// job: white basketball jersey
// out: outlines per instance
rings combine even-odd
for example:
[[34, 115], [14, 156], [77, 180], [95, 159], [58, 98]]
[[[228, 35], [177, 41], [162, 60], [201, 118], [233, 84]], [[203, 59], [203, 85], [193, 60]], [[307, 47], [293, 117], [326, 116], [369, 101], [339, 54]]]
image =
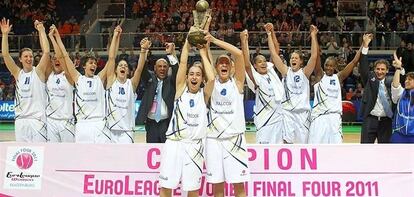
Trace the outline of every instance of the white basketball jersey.
[[282, 102], [283, 109], [290, 111], [303, 111], [310, 110], [310, 103], [309, 105], [310, 97], [310, 90], [309, 81], [304, 73], [302, 68], [296, 72], [292, 71], [291, 67], [288, 68], [287, 76], [283, 80], [284, 84], [284, 98]]
[[47, 83], [48, 103], [46, 109], [46, 114], [48, 118], [59, 119], [73, 119], [73, 95], [74, 89], [72, 85], [68, 82], [65, 76], [64, 72], [57, 74], [53, 72], [49, 75]]
[[322, 78], [319, 82], [314, 85], [314, 89], [315, 93], [313, 106], [311, 114], [312, 119], [324, 114], [333, 113], [337, 113], [342, 114], [342, 99], [340, 82], [337, 75], [333, 74], [332, 76], [327, 76], [325, 73]]
[[105, 113], [105, 91], [101, 79], [96, 75], [91, 78], [86, 77], [82, 75], [78, 79], [75, 86], [75, 114], [78, 120], [99, 119], [103, 120]]
[[213, 138], [228, 138], [245, 132], [245, 119], [244, 112], [243, 93], [240, 93], [238, 89], [234, 77], [224, 83], [220, 83], [216, 77], [213, 91], [210, 100], [211, 100], [208, 118], [208, 126], [209, 128], [207, 136]]
[[111, 87], [107, 90], [108, 95], [107, 106], [107, 121], [109, 129], [113, 130], [117, 130], [132, 131], [135, 126], [135, 120], [134, 116], [136, 95], [134, 90], [130, 79], [127, 79], [123, 84], [117, 80], [115, 80]]
[[45, 111], [47, 100], [46, 88], [46, 84], [40, 80], [35, 70], [37, 68], [33, 67], [32, 71], [25, 73], [22, 68], [19, 73], [19, 76], [16, 82], [15, 99], [15, 115], [16, 119], [25, 118], [31, 118], [41, 120], [45, 120], [46, 115]]
[[258, 130], [264, 126], [273, 124], [281, 120], [282, 118], [281, 104], [283, 92], [283, 86], [277, 74], [273, 68], [273, 66], [268, 66], [268, 70], [267, 74], [260, 74], [253, 69], [252, 70], [253, 76], [257, 86], [256, 92], [254, 111], [254, 122]]
[[187, 87], [182, 95], [177, 99], [175, 100], [173, 113], [169, 125], [166, 135], [168, 139], [177, 140], [193, 140], [202, 139], [206, 137], [207, 124], [207, 111], [206, 104], [204, 100], [204, 93], [202, 88], [195, 94], [189, 92]]

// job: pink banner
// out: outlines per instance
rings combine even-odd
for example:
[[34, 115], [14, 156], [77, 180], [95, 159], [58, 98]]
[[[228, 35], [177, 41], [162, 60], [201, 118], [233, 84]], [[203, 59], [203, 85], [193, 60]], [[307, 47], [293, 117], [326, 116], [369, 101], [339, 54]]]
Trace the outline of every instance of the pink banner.
[[[291, 145], [252, 145], [248, 147], [251, 175], [251, 180], [247, 184], [247, 196], [383, 196], [387, 197], [402, 196], [414, 196], [414, 146], [410, 145], [321, 145], [317, 146]], [[104, 144], [100, 145], [90, 144], [42, 144], [0, 143], [0, 196], [57, 196], [61, 197], [86, 196], [159, 196], [158, 174], [160, 164], [162, 144], [136, 144], [126, 145]], [[212, 196], [212, 186], [203, 179], [202, 183], [201, 196]], [[232, 186], [226, 184], [226, 196], [233, 196]], [[174, 196], [181, 196], [183, 192], [179, 188], [174, 191]]]

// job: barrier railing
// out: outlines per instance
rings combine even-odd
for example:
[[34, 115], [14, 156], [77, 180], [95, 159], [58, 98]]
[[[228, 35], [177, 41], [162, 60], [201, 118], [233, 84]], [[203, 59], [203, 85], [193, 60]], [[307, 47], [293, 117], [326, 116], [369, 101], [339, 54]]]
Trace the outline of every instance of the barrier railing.
[[[175, 42], [178, 47], [182, 46], [186, 37], [187, 32], [154, 32], [150, 33], [123, 33], [122, 38], [124, 41], [120, 48], [139, 48], [139, 43], [142, 38], [149, 37], [152, 42], [153, 49], [164, 49], [164, 42]], [[111, 33], [83, 33], [79, 34], [72, 34], [62, 35], [65, 45], [69, 51], [84, 51], [85, 49], [106, 50], [111, 37]], [[414, 42], [414, 32], [402, 31], [394, 31], [390, 32], [375, 32], [372, 44], [372, 48], [381, 50], [396, 49], [400, 44], [401, 40], [406, 40]], [[346, 40], [352, 48], [358, 48], [364, 32], [342, 31], [320, 31], [319, 38], [322, 49], [327, 49], [327, 46], [332, 36], [337, 44], [337, 50], [341, 47], [343, 42]], [[285, 32], [279, 31], [277, 36], [282, 48], [286, 48], [290, 46], [293, 48], [303, 48], [307, 49], [310, 47], [309, 32]], [[38, 36], [32, 35], [9, 35], [9, 43], [10, 51], [17, 51], [22, 48], [27, 47], [37, 50], [41, 48], [38, 40]], [[251, 48], [259, 47], [263, 48], [267, 48], [267, 36], [265, 32], [249, 32], [249, 44]], [[212, 34], [217, 37], [237, 46], [239, 45], [240, 40], [238, 32], [230, 33], [225, 35], [212, 30]], [[101, 41], [96, 43], [96, 40]]]

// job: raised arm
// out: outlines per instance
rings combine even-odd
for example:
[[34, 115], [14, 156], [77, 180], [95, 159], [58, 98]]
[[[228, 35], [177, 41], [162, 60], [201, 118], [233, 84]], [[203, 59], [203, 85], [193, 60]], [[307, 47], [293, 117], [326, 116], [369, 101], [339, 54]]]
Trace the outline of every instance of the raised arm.
[[121, 32], [122, 34], [122, 30], [120, 26], [117, 26], [114, 30], [113, 37], [111, 41], [111, 42], [108, 53], [108, 62], [107, 60], [105, 67], [98, 74], [98, 75], [104, 83], [105, 80], [107, 80], [107, 86], [106, 84], [107, 89], [112, 85], [116, 78], [115, 71], [115, 67], [116, 61], [115, 63], [116, 55], [119, 47]]
[[179, 64], [175, 49], [175, 44], [173, 43], [166, 43], [166, 49], [165, 49], [170, 67], [172, 69], [171, 80], [172, 78], [171, 83], [175, 85], [176, 85], [176, 78], [179, 66], [177, 65]]
[[18, 76], [21, 69], [17, 66], [10, 54], [9, 51], [8, 36], [10, 31], [12, 27], [12, 25], [9, 25], [9, 19], [5, 20], [7, 19], [3, 18], [0, 25], [2, 34], [2, 55], [4, 59], [7, 68], [16, 80], [17, 78], [18, 80]]
[[280, 45], [278, 41], [275, 33], [273, 24], [272, 23], [268, 23], [265, 25], [270, 26], [271, 30], [271, 35], [272, 39], [275, 49], [277, 55], [279, 55], [280, 49]]
[[234, 76], [236, 80], [236, 83], [238, 87], [240, 93], [243, 93], [244, 88], [245, 76], [245, 65], [242, 51], [236, 47], [224, 41], [214, 38], [211, 34], [207, 34], [205, 38], [208, 42], [209, 41], [231, 53], [232, 55], [235, 59], [235, 72]]
[[249, 31], [245, 30], [240, 33], [241, 46], [243, 54], [244, 60], [244, 64], [246, 72], [250, 80], [253, 82], [254, 86], [256, 86], [256, 83], [253, 76], [252, 67], [250, 60], [249, 46], [248, 43], [248, 32]]
[[364, 34], [363, 39], [363, 45], [362, 43], [363, 49], [362, 47], [359, 69], [360, 75], [361, 73], [362, 85], [364, 86], [367, 82], [369, 74], [369, 65], [367, 57], [369, 47], [369, 43], [370, 43], [373, 37], [373, 35], [371, 34]]
[[145, 65], [145, 64], [150, 46], [151, 46], [151, 41], [148, 40], [148, 38], [144, 38], [140, 43], [141, 49], [139, 58], [138, 62], [137, 67], [132, 78], [131, 79], [134, 90], [138, 87], [141, 77], [142, 72]]
[[318, 31], [317, 27], [313, 25], [312, 24], [310, 28], [311, 46], [311, 56], [303, 70], [306, 77], [309, 79], [315, 67], [317, 59], [319, 46], [318, 45], [317, 35]]
[[287, 75], [288, 69], [287, 65], [285, 64], [278, 54], [278, 50], [277, 52], [275, 46], [273, 39], [272, 38], [272, 33], [273, 25], [269, 23], [265, 25], [265, 29], [268, 37], [268, 43], [269, 49], [273, 63], [274, 63], [274, 65], [277, 69], [282, 75], [284, 77]]
[[323, 76], [323, 71], [321, 61], [322, 50], [320, 48], [320, 46], [319, 46], [317, 58], [316, 62], [316, 66], [314, 71], [315, 75], [315, 82], [319, 82]]
[[360, 60], [362, 47], [360, 47], [360, 48], [355, 55], [352, 61], [349, 63], [347, 65], [344, 69], [337, 74], [340, 81], [341, 82], [347, 78], [353, 71], [353, 68], [358, 64], [359, 60]]
[[[105, 84], [106, 79], [111, 79], [112, 84], [116, 76], [115, 75], [115, 63], [116, 55], [120, 40], [120, 35], [122, 32], [122, 30], [120, 26], [118, 25], [114, 30], [114, 31], [110, 46], [108, 50], [108, 59], [104, 67], [98, 74], [98, 75], [103, 83]], [[109, 78], [109, 75], [107, 74], [110, 74], [111, 78]], [[107, 86], [108, 88], [108, 83]]]
[[40, 60], [39, 63], [36, 68], [36, 72], [42, 82], [46, 82], [48, 76], [46, 72], [47, 71], [50, 64], [50, 48], [48, 40], [45, 32], [45, 28], [43, 24], [37, 20], [34, 23], [34, 25], [39, 34], [40, 44], [42, 51], [42, 55]]
[[[211, 63], [210, 62], [208, 55], [209, 48], [205, 47], [200, 49], [200, 55], [202, 59], [203, 67], [206, 79], [206, 81], [204, 89], [204, 95], [205, 103], [208, 103], [209, 100], [213, 89], [214, 85], [215, 76], [213, 67]], [[209, 46], [208, 42], [206, 46]]]
[[187, 38], [183, 46], [181, 55], [180, 60], [179, 67], [177, 72], [176, 81], [176, 92], [175, 97], [176, 99], [180, 97], [184, 91], [185, 89], [186, 77], [186, 73], [188, 66], [188, 56], [190, 48], [190, 43], [189, 45]]
[[[210, 49], [210, 42], [208, 42], [205, 45], [206, 50], [207, 48], [207, 56], [210, 63], [210, 65], [212, 65], [214, 61], [213, 62], [213, 57], [212, 53]], [[208, 17], [206, 24], [204, 28], [205, 33], [206, 32], [209, 32], [209, 28], [211, 23], [212, 18], [209, 14], [207, 17]], [[213, 71], [214, 73], [214, 68]]]
[[401, 86], [400, 81], [400, 76], [402, 68], [402, 57], [398, 58], [396, 52], [394, 52], [393, 57], [394, 55], [393, 65], [395, 69], [395, 73], [394, 73], [391, 91], [392, 102], [397, 103], [400, 97], [404, 90]]
[[[54, 36], [56, 29], [55, 25], [52, 25], [50, 28], [50, 30], [48, 36], [51, 41], [55, 54], [55, 58], [57, 59], [64, 70], [66, 69], [66, 64], [62, 53], [54, 37]], [[75, 84], [70, 76], [71, 75], [65, 75], [65, 76], [70, 84]], [[47, 70], [52, 70], [52, 66], [51, 64]]]
[[80, 75], [80, 74], [76, 69], [74, 64], [70, 58], [62, 41], [59, 33], [57, 29], [54, 32], [54, 36], [58, 45], [60, 50], [62, 53], [64, 60], [64, 64], [62, 64], [64, 69], [65, 73], [69, 74], [69, 75], [72, 80], [73, 84], [70, 85], [74, 85], [77, 82]]
[[401, 85], [400, 82], [400, 77], [402, 66], [402, 57], [398, 58], [396, 54], [396, 52], [394, 52], [393, 57], [394, 55], [393, 65], [395, 69], [395, 73], [393, 79], [392, 86], [396, 88], [400, 86]]

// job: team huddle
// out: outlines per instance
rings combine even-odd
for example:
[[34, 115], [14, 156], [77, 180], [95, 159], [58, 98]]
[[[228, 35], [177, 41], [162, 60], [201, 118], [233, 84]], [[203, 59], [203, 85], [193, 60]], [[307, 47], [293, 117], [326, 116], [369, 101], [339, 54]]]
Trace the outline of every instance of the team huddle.
[[[34, 68], [32, 51], [26, 47], [19, 52], [19, 60], [22, 67], [17, 66], [9, 53], [8, 37], [11, 27], [9, 20], [3, 19], [1, 23], [2, 39], [2, 54], [7, 67], [16, 80], [15, 129], [16, 141], [25, 142], [130, 143], [134, 143], [133, 130], [135, 125], [134, 106], [138, 84], [144, 82], [146, 89], [137, 120], [145, 124], [147, 132], [147, 142], [165, 142], [160, 175], [161, 196], [170, 196], [181, 180], [182, 190], [189, 191], [189, 196], [197, 196], [205, 160], [207, 168], [206, 178], [213, 186], [215, 193], [223, 192], [224, 181], [234, 184], [236, 196], [244, 196], [244, 182], [249, 180], [246, 146], [243, 95], [245, 81], [255, 94], [254, 121], [257, 129], [256, 142], [262, 144], [301, 143], [343, 143], [341, 122], [342, 108], [341, 84], [351, 73], [360, 60], [366, 58], [372, 34], [363, 35], [362, 46], [354, 58], [342, 71], [335, 72], [339, 63], [332, 57], [327, 58], [322, 69], [317, 26], [310, 26], [311, 54], [306, 66], [301, 51], [293, 52], [287, 65], [278, 53], [280, 47], [271, 23], [265, 25], [272, 63], [267, 62], [265, 56], [259, 55], [250, 61], [247, 30], [240, 33], [241, 49], [208, 34], [208, 24], [205, 30], [207, 44], [197, 46], [202, 61], [188, 62], [190, 45], [187, 39], [182, 49], [180, 60], [175, 56], [174, 44], [167, 45], [168, 56], [157, 60], [152, 73], [144, 66], [151, 43], [146, 37], [140, 43], [141, 49], [137, 67], [130, 79], [128, 63], [123, 60], [116, 63], [116, 54], [118, 50], [122, 31], [120, 26], [116, 27], [108, 50], [108, 61], [103, 69], [96, 75], [97, 63], [95, 57], [86, 55], [81, 63], [84, 70], [84, 76], [77, 71], [67, 52], [57, 29], [52, 25], [47, 36], [43, 23], [36, 21], [34, 25], [38, 32], [43, 54], [38, 65]], [[392, 102], [397, 103], [397, 120], [394, 124], [394, 130], [403, 136], [412, 135], [411, 122], [407, 118], [410, 114], [411, 90], [414, 86], [414, 74], [408, 73], [404, 90], [401, 86], [399, 79], [402, 63], [395, 55], [393, 65], [397, 70], [388, 92], [385, 84], [377, 86], [377, 92], [372, 93], [379, 102], [374, 102], [363, 117], [373, 121], [377, 118], [375, 124], [382, 125], [382, 121], [392, 121]], [[373, 132], [372, 123], [365, 120], [362, 131], [362, 142], [385, 142], [391, 138], [391, 133]], [[385, 77], [378, 74], [383, 63], [375, 63], [375, 75], [369, 72], [368, 65], [360, 65], [360, 69], [367, 70], [364, 83], [381, 83]], [[214, 61], [210, 49], [211, 42], [230, 53], [231, 57], [225, 54], [221, 55]], [[310, 91], [309, 78], [314, 73], [316, 78], [314, 104], [310, 106]], [[54, 58], [50, 57], [49, 39], [54, 49]], [[168, 68], [172, 64], [172, 74], [168, 74]], [[383, 94], [388, 94], [388, 100], [384, 98]], [[401, 136], [392, 137], [402, 140]], [[410, 105], [408, 109], [402, 105]]]

